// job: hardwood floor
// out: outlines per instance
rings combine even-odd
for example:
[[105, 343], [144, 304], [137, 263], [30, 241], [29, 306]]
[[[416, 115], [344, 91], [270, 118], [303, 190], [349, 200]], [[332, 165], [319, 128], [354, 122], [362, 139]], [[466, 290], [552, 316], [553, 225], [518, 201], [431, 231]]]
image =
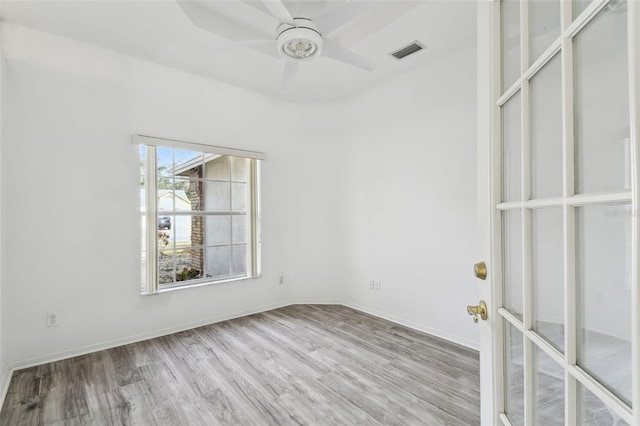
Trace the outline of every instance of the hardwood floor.
[[479, 425], [479, 375], [478, 352], [451, 343], [342, 306], [326, 305], [296, 305], [158, 338], [15, 372], [0, 417], [0, 425], [285, 425], [294, 424], [327, 425], [385, 424], [394, 425]]

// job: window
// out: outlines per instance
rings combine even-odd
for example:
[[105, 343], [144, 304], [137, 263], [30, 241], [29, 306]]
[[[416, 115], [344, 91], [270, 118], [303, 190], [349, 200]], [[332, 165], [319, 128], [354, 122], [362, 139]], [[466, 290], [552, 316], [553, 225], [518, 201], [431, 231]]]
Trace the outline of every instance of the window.
[[142, 232], [142, 294], [151, 294], [170, 289], [260, 276], [259, 164], [264, 155], [260, 153], [140, 136], [135, 136], [134, 142], [140, 144], [140, 181]]

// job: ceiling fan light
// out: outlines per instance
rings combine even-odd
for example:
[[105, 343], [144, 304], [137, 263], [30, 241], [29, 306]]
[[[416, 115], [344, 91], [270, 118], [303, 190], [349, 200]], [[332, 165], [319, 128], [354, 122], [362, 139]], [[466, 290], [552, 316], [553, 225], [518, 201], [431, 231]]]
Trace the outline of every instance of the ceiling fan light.
[[285, 58], [298, 61], [310, 59], [320, 54], [322, 46], [322, 37], [311, 20], [299, 18], [294, 19], [296, 26], [282, 23], [278, 29], [277, 38], [278, 50]]

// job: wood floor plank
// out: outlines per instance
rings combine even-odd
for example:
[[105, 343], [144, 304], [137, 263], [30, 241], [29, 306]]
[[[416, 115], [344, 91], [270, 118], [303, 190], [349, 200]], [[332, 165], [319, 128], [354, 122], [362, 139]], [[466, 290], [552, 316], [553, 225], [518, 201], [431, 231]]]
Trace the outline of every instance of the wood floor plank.
[[292, 305], [284, 308], [206, 326], [163, 337], [14, 372], [0, 416], [1, 425], [142, 425], [192, 426], [243, 425], [475, 425], [479, 424], [479, 370], [477, 352], [343, 306], [323, 305]]

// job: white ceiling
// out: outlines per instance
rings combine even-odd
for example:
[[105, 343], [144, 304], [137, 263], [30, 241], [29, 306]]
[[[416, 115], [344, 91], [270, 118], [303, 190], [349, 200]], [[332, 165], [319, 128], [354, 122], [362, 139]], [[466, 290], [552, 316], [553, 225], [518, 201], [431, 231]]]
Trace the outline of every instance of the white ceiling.
[[[314, 18], [338, 8], [357, 11], [354, 17], [334, 31], [323, 35], [377, 64], [373, 73], [322, 56], [300, 64], [293, 83], [286, 91], [281, 90], [285, 60], [267, 46], [213, 51], [212, 46], [229, 41], [274, 38], [278, 21], [267, 13], [262, 2], [250, 0], [195, 1], [205, 22], [211, 22], [210, 32], [196, 26], [172, 0], [122, 1], [107, 0], [97, 1], [21, 1], [2, 1], [1, 20], [13, 22], [155, 62], [241, 87], [289, 100], [301, 102], [335, 100], [353, 95], [410, 70], [415, 69], [452, 51], [475, 44], [475, 2], [462, 0], [434, 1], [411, 1], [351, 0], [351, 8], [346, 8], [343, 0], [315, 1], [305, 0], [285, 1], [285, 6], [294, 17]], [[388, 54], [416, 40], [428, 48], [399, 62]]]

